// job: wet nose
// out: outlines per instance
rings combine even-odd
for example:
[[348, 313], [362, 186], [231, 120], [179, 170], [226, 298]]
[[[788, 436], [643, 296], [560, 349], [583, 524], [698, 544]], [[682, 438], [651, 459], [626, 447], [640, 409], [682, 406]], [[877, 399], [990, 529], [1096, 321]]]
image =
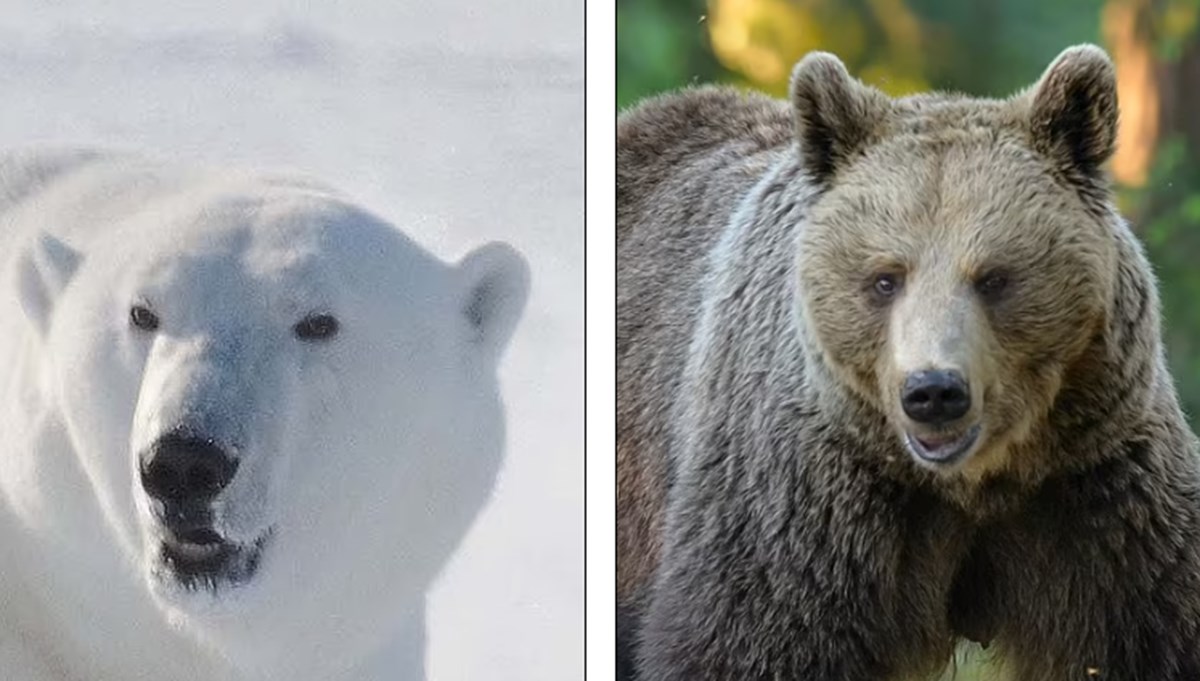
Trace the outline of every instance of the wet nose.
[[156, 441], [140, 467], [142, 486], [151, 497], [160, 501], [179, 504], [211, 501], [233, 478], [238, 466], [237, 460], [231, 457], [221, 448], [208, 439], [175, 435], [167, 435]]
[[915, 421], [932, 425], [942, 425], [963, 417], [970, 410], [971, 402], [967, 383], [959, 372], [952, 370], [926, 370], [912, 373], [906, 378], [902, 390], [901, 399], [904, 412]]

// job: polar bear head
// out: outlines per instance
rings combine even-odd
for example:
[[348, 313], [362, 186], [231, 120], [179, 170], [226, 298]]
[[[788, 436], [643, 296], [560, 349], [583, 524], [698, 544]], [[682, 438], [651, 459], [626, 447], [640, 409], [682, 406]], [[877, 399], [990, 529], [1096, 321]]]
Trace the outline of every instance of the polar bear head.
[[170, 619], [218, 642], [231, 655], [259, 656], [263, 630], [293, 646], [318, 629], [362, 642], [361, 630], [385, 631], [393, 612], [424, 592], [490, 493], [501, 457], [504, 429], [495, 368], [527, 299], [526, 262], [507, 245], [487, 244], [451, 266], [434, 257], [388, 224], [328, 192], [286, 183], [247, 184], [244, 179], [130, 208], [82, 247], [44, 232], [31, 242], [19, 265], [20, 299], [43, 349], [43, 389], [55, 408], [119, 550]]

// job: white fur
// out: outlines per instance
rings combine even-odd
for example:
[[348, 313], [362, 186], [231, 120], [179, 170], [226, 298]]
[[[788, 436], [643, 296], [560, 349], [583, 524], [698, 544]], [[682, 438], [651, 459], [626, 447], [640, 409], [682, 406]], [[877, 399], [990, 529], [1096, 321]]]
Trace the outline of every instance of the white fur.
[[[138, 157], [67, 150], [17, 153], [0, 159], [0, 399], [0, 679], [106, 681], [220, 679], [422, 679], [424, 594], [490, 493], [502, 452], [505, 429], [494, 369], [525, 303], [528, 273], [523, 259], [506, 245], [487, 244], [454, 266], [438, 260], [391, 226], [313, 182], [284, 175], [182, 168]], [[215, 526], [228, 538], [246, 542], [269, 535], [257, 573], [246, 583], [215, 590], [183, 588], [158, 574], [155, 527], [137, 473], [137, 453], [162, 432], [185, 421], [236, 447], [238, 472], [215, 504]], [[327, 342], [304, 342], [293, 336], [292, 325], [314, 310], [334, 313], [342, 326]], [[146, 333], [128, 323], [133, 303], [150, 304], [162, 320], [158, 332]]]

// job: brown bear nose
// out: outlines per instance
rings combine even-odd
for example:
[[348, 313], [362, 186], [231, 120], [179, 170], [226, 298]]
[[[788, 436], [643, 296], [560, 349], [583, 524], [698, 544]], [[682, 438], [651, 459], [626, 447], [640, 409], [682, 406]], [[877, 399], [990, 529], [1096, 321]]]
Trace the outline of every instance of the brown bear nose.
[[952, 370], [926, 370], [912, 373], [906, 378], [902, 391], [901, 401], [904, 412], [915, 421], [932, 425], [942, 425], [963, 417], [970, 410], [971, 402], [967, 383], [959, 372]]
[[152, 498], [169, 503], [210, 502], [232, 479], [238, 467], [238, 462], [209, 440], [171, 434], [163, 437], [156, 441], [141, 466], [141, 480], [143, 487]]

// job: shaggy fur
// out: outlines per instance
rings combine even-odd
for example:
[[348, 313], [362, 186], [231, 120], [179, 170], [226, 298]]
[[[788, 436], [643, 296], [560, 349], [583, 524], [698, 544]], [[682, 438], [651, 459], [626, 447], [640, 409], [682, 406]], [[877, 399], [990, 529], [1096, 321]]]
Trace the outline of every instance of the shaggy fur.
[[[1064, 51], [1035, 86], [1005, 101], [933, 93], [892, 100], [852, 79], [832, 55], [810, 54], [794, 72], [790, 104], [726, 89], [700, 88], [655, 98], [624, 114], [618, 126], [618, 587], [624, 640], [636, 639], [637, 675], [645, 681], [727, 679], [871, 681], [928, 677], [947, 665], [957, 640], [981, 641], [1012, 679], [1200, 679], [1200, 463], [1163, 360], [1154, 280], [1140, 247], [1112, 204], [1102, 165], [1112, 153], [1117, 111], [1112, 65], [1100, 49], [1084, 45]], [[906, 372], [950, 365], [970, 377], [971, 421], [983, 430], [965, 461], [943, 466], [919, 460], [903, 443], [913, 428], [897, 399]], [[882, 298], [873, 284], [886, 274], [899, 291]]]

